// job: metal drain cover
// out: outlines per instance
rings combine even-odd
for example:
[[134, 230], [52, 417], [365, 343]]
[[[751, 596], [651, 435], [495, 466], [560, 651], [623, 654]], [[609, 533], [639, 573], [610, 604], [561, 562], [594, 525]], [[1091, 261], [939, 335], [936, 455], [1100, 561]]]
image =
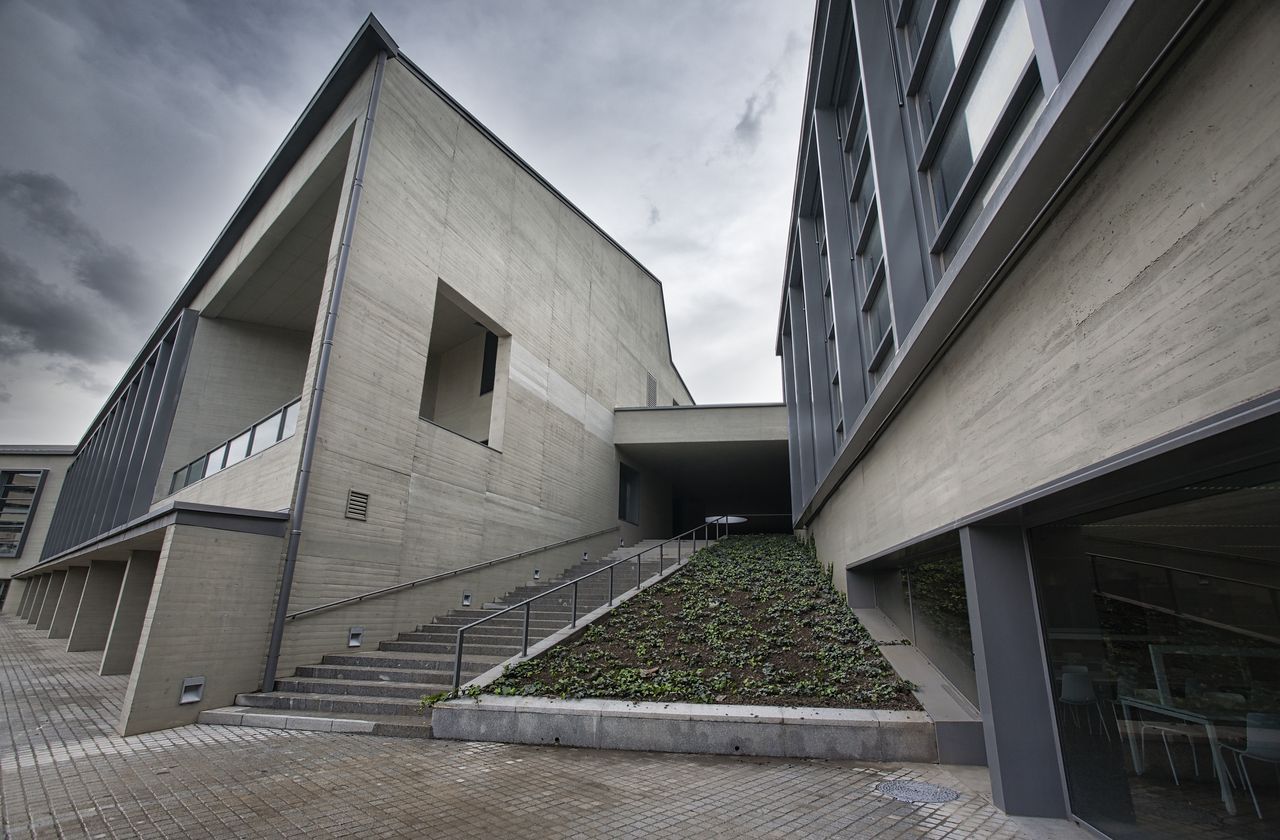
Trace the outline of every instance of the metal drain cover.
[[877, 785], [877, 791], [903, 802], [924, 803], [940, 803], [952, 801], [958, 798], [958, 792], [952, 789], [924, 782], [901, 780], [892, 780], [882, 782]]

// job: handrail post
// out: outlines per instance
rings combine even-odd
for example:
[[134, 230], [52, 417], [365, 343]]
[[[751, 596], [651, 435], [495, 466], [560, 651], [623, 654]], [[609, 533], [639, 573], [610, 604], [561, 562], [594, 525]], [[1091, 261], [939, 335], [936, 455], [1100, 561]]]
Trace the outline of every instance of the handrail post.
[[522, 655], [527, 657], [528, 653], [529, 634], [531, 606], [532, 601], [525, 603], [525, 610], [523, 630], [523, 640]]
[[658, 547], [659, 555], [659, 575], [661, 576], [665, 570], [665, 542]]
[[677, 539], [677, 566], [681, 565], [682, 561], [682, 539]]
[[610, 564], [609, 569], [609, 598], [608, 602], [611, 607], [613, 605], [614, 597], [614, 572], [615, 566]]
[[646, 551], [642, 551], [640, 555], [637, 558], [637, 584], [636, 586], [638, 592], [641, 587], [642, 579], [642, 569], [643, 555]]
[[463, 648], [465, 627], [460, 627], [457, 634], [457, 640], [454, 666], [453, 691], [455, 694], [460, 690], [463, 655]]
[[573, 583], [571, 603], [571, 627], [576, 627], [577, 608], [578, 596], [578, 581], [576, 578]]

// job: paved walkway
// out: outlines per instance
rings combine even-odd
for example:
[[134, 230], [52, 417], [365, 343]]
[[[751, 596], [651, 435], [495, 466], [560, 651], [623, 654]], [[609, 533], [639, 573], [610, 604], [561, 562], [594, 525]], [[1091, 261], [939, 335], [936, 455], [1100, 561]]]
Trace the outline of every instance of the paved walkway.
[[[961, 782], [986, 775], [930, 765], [880, 765], [597, 751], [403, 739], [216, 726], [191, 726], [122, 739], [112, 731], [127, 678], [96, 676], [98, 653], [69, 653], [15, 617], [0, 617], [0, 815], [4, 837], [342, 837], [660, 837], [1035, 838], [1080, 836], [1064, 824], [1012, 820], [993, 808], [988, 799]], [[960, 789], [959, 799], [940, 805], [903, 804], [875, 790], [885, 779], [921, 780]]]

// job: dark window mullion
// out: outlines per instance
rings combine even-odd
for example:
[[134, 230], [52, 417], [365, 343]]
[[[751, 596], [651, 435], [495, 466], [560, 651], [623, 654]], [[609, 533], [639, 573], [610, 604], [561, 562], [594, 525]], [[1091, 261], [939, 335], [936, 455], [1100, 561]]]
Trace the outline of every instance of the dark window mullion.
[[868, 367], [868, 372], [873, 374], [879, 371], [884, 362], [889, 355], [894, 343], [893, 327], [889, 327], [883, 336], [878, 346], [874, 350], [871, 361]]
[[930, 248], [930, 253], [938, 254], [945, 248], [976, 194], [993, 162], [1000, 153], [1020, 115], [1039, 83], [1039, 75], [1034, 55], [1023, 68], [1017, 86], [1002, 107], [1000, 114], [986, 143], [976, 156], [974, 162], [944, 217], [940, 222]]
[[861, 221], [854, 250], [855, 256], [860, 256], [866, 249], [870, 236], [871, 229], [878, 216], [878, 196], [874, 194], [868, 206], [865, 217]]
[[994, 22], [1002, 4], [988, 0], [980, 11], [972, 33], [958, 62], [932, 126], [928, 131], [916, 169], [922, 172], [928, 169], [932, 163], [960, 100], [966, 92], [968, 79], [976, 65]]
[[867, 282], [867, 290], [862, 303], [861, 310], [865, 313], [871, 311], [878, 295], [884, 285], [884, 279], [885, 275], [884, 266], [884, 258], [882, 255], [872, 272], [872, 276]]

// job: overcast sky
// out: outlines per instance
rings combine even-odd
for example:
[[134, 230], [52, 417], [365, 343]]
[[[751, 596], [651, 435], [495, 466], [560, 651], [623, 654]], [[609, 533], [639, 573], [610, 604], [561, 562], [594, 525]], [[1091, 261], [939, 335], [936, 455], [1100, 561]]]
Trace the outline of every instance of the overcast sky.
[[[371, 2], [62, 2], [58, 0], [0, 0], [0, 114], [0, 293], [0, 443], [75, 443], [157, 320], [182, 286], [369, 11]], [[551, 2], [482, 0], [377, 2], [371, 6], [404, 52], [663, 281], [676, 363], [699, 403], [781, 400], [780, 372], [773, 348], [812, 9], [806, 0]]]

